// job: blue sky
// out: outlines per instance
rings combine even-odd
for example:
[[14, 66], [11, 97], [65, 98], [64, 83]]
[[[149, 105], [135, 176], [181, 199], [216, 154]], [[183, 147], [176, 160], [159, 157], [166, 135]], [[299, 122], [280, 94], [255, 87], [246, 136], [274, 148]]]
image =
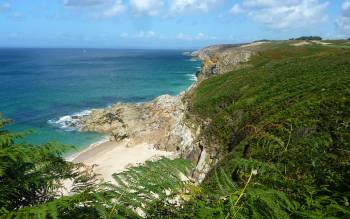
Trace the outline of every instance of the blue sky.
[[237, 43], [248, 42], [261, 39], [286, 39], [303, 35], [319, 35], [325, 38], [350, 38], [350, 0], [208, 0], [0, 0], [0, 47], [88, 47], [111, 48], [196, 48], [218, 43]]

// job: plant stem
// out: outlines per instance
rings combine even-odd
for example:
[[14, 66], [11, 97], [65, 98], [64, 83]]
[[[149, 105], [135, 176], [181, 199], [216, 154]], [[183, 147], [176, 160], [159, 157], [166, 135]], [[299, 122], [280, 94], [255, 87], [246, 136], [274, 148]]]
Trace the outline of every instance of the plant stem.
[[[248, 179], [248, 180], [245, 185], [238, 198], [232, 207], [232, 209], [238, 204], [240, 200], [243, 196], [245, 191], [247, 188], [247, 187], [251, 180], [253, 175], [253, 170], [252, 170]], [[225, 219], [229, 218], [230, 214], [229, 212], [226, 217], [225, 218]]]

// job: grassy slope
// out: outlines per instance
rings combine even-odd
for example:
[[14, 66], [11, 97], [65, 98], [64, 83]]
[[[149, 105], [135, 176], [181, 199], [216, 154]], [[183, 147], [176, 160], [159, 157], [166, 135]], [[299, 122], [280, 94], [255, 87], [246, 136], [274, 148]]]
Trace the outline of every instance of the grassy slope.
[[[230, 217], [234, 214], [238, 216], [259, 218], [264, 217], [272, 218], [305, 217], [321, 218], [326, 217], [338, 217], [349, 218], [350, 165], [350, 50], [342, 48], [334, 48], [317, 45], [301, 47], [295, 47], [280, 43], [265, 46], [251, 62], [252, 67], [211, 78], [202, 82], [189, 101], [193, 104], [189, 108], [192, 115], [190, 119], [211, 121], [203, 133], [209, 141], [208, 147], [219, 148], [226, 155], [204, 182], [200, 200], [206, 200], [205, 204], [197, 198], [189, 205], [192, 210], [191, 217]], [[256, 169], [259, 173], [249, 181], [251, 169]], [[237, 190], [245, 194], [241, 198], [237, 198]], [[242, 191], [245, 184], [249, 184], [246, 190]], [[201, 215], [204, 207], [207, 215]]]

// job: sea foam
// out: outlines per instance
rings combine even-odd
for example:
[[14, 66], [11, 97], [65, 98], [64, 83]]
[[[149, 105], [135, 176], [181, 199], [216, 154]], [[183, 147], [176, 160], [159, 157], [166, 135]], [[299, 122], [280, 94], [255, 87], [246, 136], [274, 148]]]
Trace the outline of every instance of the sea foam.
[[195, 74], [186, 74], [187, 78], [188, 76], [190, 80], [193, 81], [197, 81], [197, 78]]
[[85, 110], [71, 115], [67, 115], [54, 119], [48, 120], [48, 122], [49, 124], [64, 130], [67, 131], [73, 131], [78, 130], [81, 128], [80, 125], [80, 120], [84, 117], [88, 116], [91, 112], [91, 110]]

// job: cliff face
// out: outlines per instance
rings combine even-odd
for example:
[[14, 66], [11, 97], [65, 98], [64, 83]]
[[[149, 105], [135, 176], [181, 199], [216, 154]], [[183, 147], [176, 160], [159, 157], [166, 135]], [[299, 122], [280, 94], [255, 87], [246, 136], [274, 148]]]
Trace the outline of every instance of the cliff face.
[[264, 43], [261, 42], [259, 43], [255, 43], [243, 45], [219, 45], [207, 47], [201, 50], [192, 53], [192, 57], [193, 56], [203, 61], [201, 69], [197, 74], [197, 77], [200, 81], [213, 75], [223, 74], [228, 72], [242, 68], [247, 66], [247, 63], [253, 55], [255, 55], [260, 45]]

